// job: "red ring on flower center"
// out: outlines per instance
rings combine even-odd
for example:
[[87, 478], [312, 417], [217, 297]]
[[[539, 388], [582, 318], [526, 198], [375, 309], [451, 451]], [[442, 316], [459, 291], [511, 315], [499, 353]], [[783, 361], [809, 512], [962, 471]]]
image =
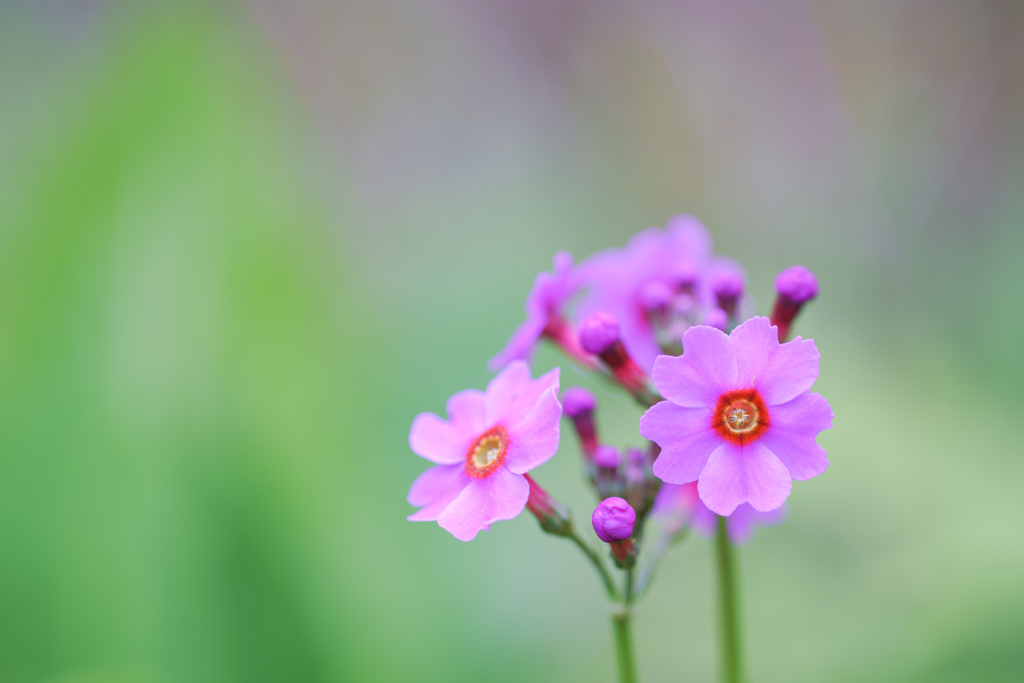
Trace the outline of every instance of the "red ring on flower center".
[[712, 426], [720, 436], [731, 442], [741, 446], [754, 441], [761, 437], [769, 426], [769, 415], [765, 404], [757, 389], [750, 388], [731, 391], [720, 396], [712, 416]]
[[466, 474], [475, 478], [485, 478], [491, 475], [504, 461], [509, 443], [509, 437], [506, 429], [500, 424], [483, 433], [472, 443], [467, 451], [465, 469]]

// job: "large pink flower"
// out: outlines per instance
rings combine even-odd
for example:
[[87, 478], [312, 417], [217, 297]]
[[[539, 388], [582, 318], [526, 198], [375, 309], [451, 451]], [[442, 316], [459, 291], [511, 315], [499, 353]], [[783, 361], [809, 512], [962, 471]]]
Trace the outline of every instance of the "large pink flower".
[[817, 434], [830, 427], [833, 413], [825, 398], [809, 391], [819, 373], [820, 355], [813, 341], [799, 338], [781, 345], [776, 330], [765, 317], [754, 317], [738, 326], [730, 335], [708, 326], [691, 327], [683, 336], [683, 356], [658, 356], [652, 375], [655, 386], [667, 400], [652, 406], [640, 420], [640, 434], [660, 445], [661, 453], [653, 467], [654, 474], [667, 483], [680, 484], [697, 481], [700, 498], [715, 514], [730, 515], [736, 507], [746, 502], [762, 513], [780, 507], [791, 492], [792, 480], [805, 480], [821, 474], [829, 465], [825, 450], [816, 443]]
[[522, 512], [529, 497], [529, 485], [524, 474], [548, 460], [557, 451], [560, 433], [559, 426], [562, 408], [558, 400], [559, 368], [532, 381], [528, 364], [515, 360], [491, 381], [485, 392], [469, 389], [453, 395], [447, 402], [448, 421], [432, 413], [422, 413], [414, 419], [409, 438], [411, 451], [438, 465], [421, 474], [413, 483], [407, 499], [410, 504], [423, 508], [408, 517], [411, 521], [436, 521], [460, 540], [471, 541], [480, 530], [488, 530], [492, 522], [514, 518]]

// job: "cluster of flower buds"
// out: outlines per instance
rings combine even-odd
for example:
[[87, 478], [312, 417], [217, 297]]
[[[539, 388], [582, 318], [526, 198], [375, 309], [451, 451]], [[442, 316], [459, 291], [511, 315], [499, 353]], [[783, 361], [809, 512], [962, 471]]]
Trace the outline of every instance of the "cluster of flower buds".
[[566, 392], [563, 404], [565, 414], [572, 421], [578, 439], [586, 476], [600, 501], [613, 497], [625, 499], [636, 512], [638, 536], [644, 520], [651, 509], [662, 482], [653, 475], [653, 465], [659, 449], [656, 444], [649, 443], [643, 448], [629, 448], [624, 453], [613, 445], [601, 443], [597, 433], [596, 420], [597, 401], [591, 393], [582, 387], [573, 387]]

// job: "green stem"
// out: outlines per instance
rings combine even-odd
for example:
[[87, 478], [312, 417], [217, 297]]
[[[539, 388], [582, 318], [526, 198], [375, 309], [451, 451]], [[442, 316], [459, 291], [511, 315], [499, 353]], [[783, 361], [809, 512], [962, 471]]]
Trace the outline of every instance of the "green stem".
[[590, 560], [597, 570], [603, 581], [607, 594], [612, 601], [618, 601], [618, 592], [615, 583], [604, 562], [601, 558], [588, 542], [579, 536], [574, 527], [571, 532], [570, 537], [578, 546]]
[[733, 548], [728, 536], [727, 518], [719, 516], [716, 542], [719, 577], [720, 601], [719, 599], [722, 679], [723, 683], [742, 683], [743, 671], [740, 647], [740, 630], [736, 586], [736, 574], [733, 553]]
[[636, 683], [637, 679], [636, 675], [631, 630], [631, 611], [627, 605], [622, 605], [622, 610], [613, 613], [613, 623], [620, 683]]

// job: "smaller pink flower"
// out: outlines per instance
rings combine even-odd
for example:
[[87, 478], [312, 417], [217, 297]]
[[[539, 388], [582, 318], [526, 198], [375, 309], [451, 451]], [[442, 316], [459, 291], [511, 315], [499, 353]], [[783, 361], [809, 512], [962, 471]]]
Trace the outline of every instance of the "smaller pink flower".
[[805, 480], [821, 474], [829, 465], [825, 450], [815, 442], [817, 434], [831, 427], [833, 413], [826, 399], [809, 391], [819, 373], [820, 356], [813, 341], [800, 338], [780, 345], [777, 331], [765, 317], [754, 317], [737, 326], [730, 335], [708, 326], [691, 327], [683, 336], [684, 353], [681, 357], [659, 356], [651, 378], [665, 400], [650, 408], [640, 420], [640, 434], [661, 446], [661, 452], [653, 467], [654, 474], [667, 483], [682, 484], [697, 481], [699, 496], [711, 511], [727, 517], [743, 502], [764, 513], [781, 506], [791, 492], [792, 480]]
[[412, 484], [407, 501], [421, 509], [407, 517], [411, 521], [435, 521], [461, 541], [471, 541], [480, 530], [487, 530], [494, 521], [513, 519], [523, 511], [530, 496], [530, 486], [524, 474], [550, 459], [558, 449], [562, 408], [558, 400], [559, 372], [558, 367], [536, 380], [531, 379], [529, 367], [524, 361], [514, 361], [490, 382], [485, 392], [469, 389], [453, 395], [447, 402], [448, 421], [432, 413], [422, 413], [414, 419], [409, 438], [412, 452], [438, 465], [421, 474]]
[[[660, 520], [666, 533], [672, 536], [688, 524], [704, 537], [713, 537], [717, 532], [717, 516], [699, 498], [696, 483], [692, 482], [684, 485], [663, 484], [658, 493], [651, 512], [651, 516]], [[730, 539], [733, 543], [740, 544], [749, 540], [756, 526], [774, 525], [783, 521], [787, 513], [786, 505], [767, 512], [759, 512], [747, 503], [738, 506], [731, 515], [727, 517], [727, 528]]]

